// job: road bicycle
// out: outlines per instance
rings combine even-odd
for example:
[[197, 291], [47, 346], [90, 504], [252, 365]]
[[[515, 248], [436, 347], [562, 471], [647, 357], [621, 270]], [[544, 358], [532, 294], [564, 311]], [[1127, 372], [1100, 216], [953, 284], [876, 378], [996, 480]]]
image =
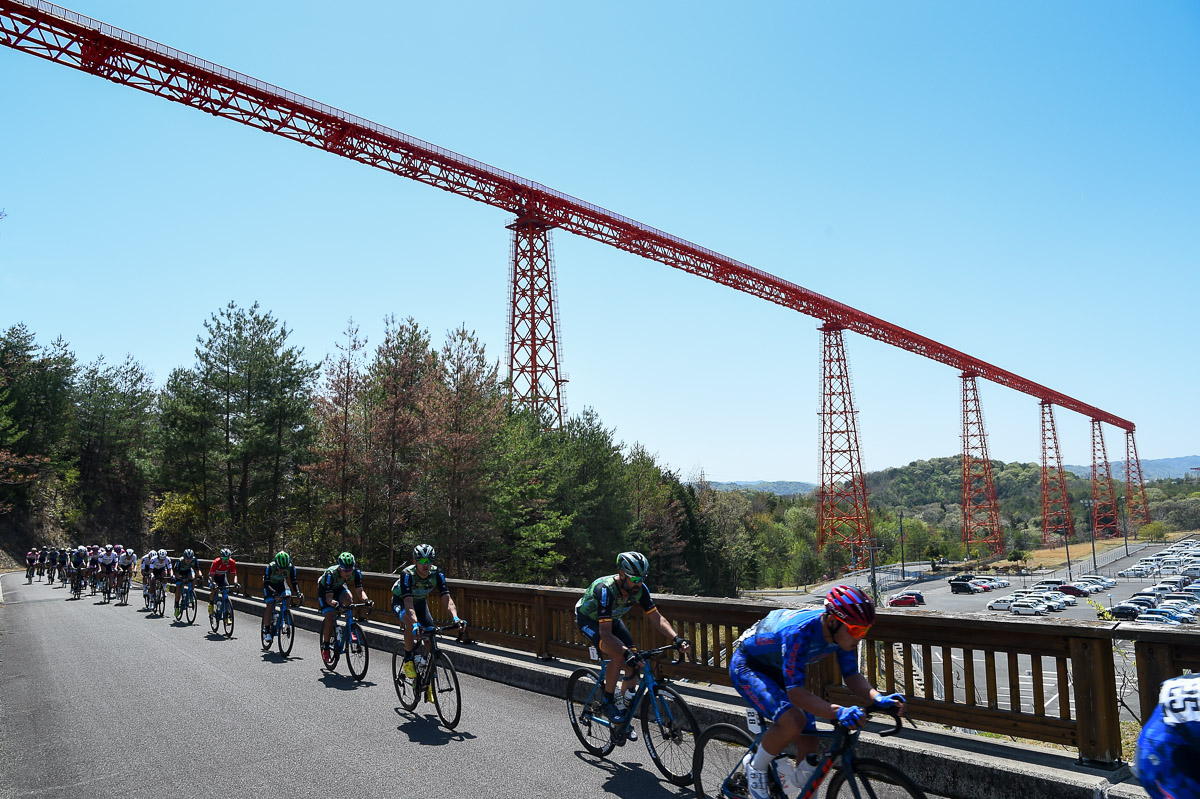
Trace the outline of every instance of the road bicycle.
[[116, 579], [115, 566], [113, 566], [113, 571], [104, 575], [101, 579], [101, 591], [104, 603], [109, 603], [117, 593], [116, 586]]
[[119, 604], [128, 605], [129, 596], [131, 585], [131, 575], [129, 570], [122, 570], [118, 578], [118, 584], [117, 591]]
[[189, 625], [194, 623], [197, 613], [197, 600], [194, 588], [193, 581], [189, 579], [184, 582], [181, 587], [179, 601], [179, 608], [180, 612], [179, 617]]
[[234, 630], [235, 618], [234, 610], [228, 598], [232, 586], [228, 585], [217, 588], [210, 584], [209, 622], [211, 631], [215, 633], [222, 631], [226, 638], [231, 638]]
[[96, 569], [92, 567], [89, 567], [88, 580], [90, 591], [90, 596], [96, 596], [98, 591], [99, 582]]
[[[273, 636], [273, 641], [277, 646], [280, 655], [288, 658], [294, 642], [295, 628], [291, 607], [298, 607], [302, 604], [303, 594], [293, 595], [290, 589], [285, 589], [283, 597], [277, 597], [273, 604], [272, 623], [267, 633]], [[260, 632], [263, 652], [268, 652], [271, 648], [273, 642], [268, 640], [265, 633]]]
[[155, 614], [161, 617], [165, 615], [166, 599], [166, 592], [165, 587], [166, 577], [154, 577], [154, 587], [152, 593], [152, 607]]
[[27, 570], [26, 572], [27, 584], [32, 584], [35, 571], [36, 571], [36, 563], [27, 563]]
[[334, 639], [329, 646], [322, 649], [322, 657], [325, 669], [334, 672], [342, 654], [345, 653], [349, 670], [355, 681], [361, 681], [366, 675], [369, 662], [369, 647], [363, 630], [354, 617], [354, 609], [359, 608], [367, 608], [364, 614], [369, 615], [374, 603], [367, 602], [342, 605], [342, 618], [337, 623]]
[[401, 705], [408, 711], [414, 710], [422, 698], [427, 702], [433, 703], [438, 716], [447, 729], [454, 729], [460, 720], [461, 708], [461, 692], [456, 670], [448, 654], [437, 646], [437, 634], [453, 630], [462, 633], [466, 624], [452, 623], [444, 626], [422, 627], [419, 632], [420, 636], [414, 648], [415, 678], [408, 677], [403, 671], [404, 659], [404, 638], [399, 639], [393, 652], [392, 666], [394, 686]]
[[84, 582], [84, 577], [80, 569], [76, 569], [71, 575], [70, 579], [71, 583], [70, 588], [71, 598], [77, 600], [82, 597]]
[[36, 576], [39, 582], [44, 575], [45, 571], [45, 562], [38, 562], [36, 565]]
[[677, 690], [655, 678], [652, 667], [653, 658], [679, 648], [674, 644], [638, 653], [642, 674], [636, 693], [626, 707], [610, 719], [605, 713], [604, 690], [605, 670], [611, 665], [611, 661], [601, 661], [599, 670], [584, 667], [575, 671], [568, 680], [566, 694], [570, 721], [579, 740], [590, 754], [603, 757], [628, 740], [632, 719], [640, 713], [642, 734], [651, 759], [662, 774], [675, 785], [684, 786], [693, 783], [693, 755], [698, 727], [693, 713]]
[[[814, 735], [832, 743], [823, 755], [810, 755], [809, 762], [817, 766], [799, 793], [801, 799], [815, 796], [825, 778], [833, 770], [824, 799], [840, 799], [868, 797], [875, 799], [926, 799], [922, 790], [899, 769], [878, 760], [857, 757], [856, 748], [862, 730], [836, 725], [834, 731], [817, 731]], [[719, 723], [709, 727], [700, 735], [696, 745], [693, 766], [696, 794], [703, 799], [745, 799], [750, 794], [742, 762], [747, 753], [756, 753], [763, 732], [755, 736], [733, 724]], [[771, 799], [786, 799], [773, 764], [768, 779]], [[880, 736], [891, 736], [900, 733], [901, 718], [892, 712], [867, 708], [867, 716], [877, 713], [891, 716], [895, 725]], [[747, 713], [749, 726], [756, 726], [758, 714], [751, 708]]]

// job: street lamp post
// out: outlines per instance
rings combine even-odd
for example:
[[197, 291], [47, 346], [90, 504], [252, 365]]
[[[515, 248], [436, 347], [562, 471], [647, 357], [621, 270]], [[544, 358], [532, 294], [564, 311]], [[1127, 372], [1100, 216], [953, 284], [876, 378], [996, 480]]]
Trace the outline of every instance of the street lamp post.
[[1127, 520], [1125, 509], [1125, 505], [1126, 497], [1120, 494], [1117, 498], [1121, 514], [1122, 526], [1124, 541], [1125, 553], [1128, 558], [1129, 555]]
[[1087, 509], [1087, 518], [1090, 534], [1092, 554], [1093, 556], [1093, 573], [1098, 573], [1095, 548], [1095, 535], [1094, 522], [1091, 516], [1091, 511], [1094, 501], [1089, 499], [1085, 499], [1081, 502]]
[[1068, 560], [1068, 580], [1073, 581], [1071, 558], [1069, 550], [1069, 544], [1070, 530], [1068, 529], [1063, 533], [1064, 537], [1064, 542], [1066, 549], [1066, 553]]
[[903, 509], [901, 509], [899, 513], [899, 530], [901, 562], [901, 572], [900, 574], [901, 580], [905, 580], [905, 565], [904, 542], [903, 513]]

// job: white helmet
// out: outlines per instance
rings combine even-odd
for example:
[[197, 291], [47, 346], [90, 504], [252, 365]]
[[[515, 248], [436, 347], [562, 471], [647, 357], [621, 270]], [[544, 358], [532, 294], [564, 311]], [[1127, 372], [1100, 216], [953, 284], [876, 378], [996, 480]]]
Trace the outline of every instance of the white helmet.
[[157, 554], [160, 559], [163, 559], [167, 557], [167, 551], [164, 549], [159, 549]]

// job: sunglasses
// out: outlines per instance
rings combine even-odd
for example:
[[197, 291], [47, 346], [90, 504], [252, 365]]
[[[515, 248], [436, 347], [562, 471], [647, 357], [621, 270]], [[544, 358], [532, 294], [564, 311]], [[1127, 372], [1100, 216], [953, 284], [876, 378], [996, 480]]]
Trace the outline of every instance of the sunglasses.
[[432, 564], [432, 558], [420, 558], [416, 560], [416, 564], [423, 565], [428, 565]]
[[644, 578], [630, 575], [626, 573], [626, 578], [630, 581], [636, 585], [641, 583]]
[[858, 640], [866, 636], [870, 628], [869, 626], [863, 626], [848, 624], [839, 620], [839, 622], [848, 632], [853, 639]]
[[339, 570], [348, 572], [353, 570], [354, 568], [353, 566], [349, 566], [339, 565]]

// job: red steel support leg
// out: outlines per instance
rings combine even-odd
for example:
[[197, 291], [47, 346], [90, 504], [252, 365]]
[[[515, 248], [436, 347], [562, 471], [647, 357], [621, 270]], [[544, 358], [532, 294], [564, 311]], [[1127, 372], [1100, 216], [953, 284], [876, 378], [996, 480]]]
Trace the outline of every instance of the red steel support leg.
[[1053, 404], [1048, 401], [1041, 401], [1042, 440], [1042, 485], [1043, 547], [1056, 546], [1062, 538], [1069, 538], [1074, 532], [1071, 504], [1061, 460], [1060, 448], [1056, 429]]
[[566, 379], [560, 372], [561, 341], [557, 329], [558, 311], [555, 274], [549, 225], [534, 219], [519, 219], [508, 227], [512, 232], [509, 328], [509, 371], [513, 407], [521, 406], [545, 415], [550, 426], [561, 427], [566, 412], [564, 386]]
[[829, 542], [850, 553], [851, 567], [862, 567], [869, 559], [869, 547], [873, 542], [868, 503], [868, 493], [862, 468], [851, 382], [847, 364], [841, 326], [827, 324], [820, 328], [823, 334], [822, 406], [821, 412], [822, 444], [821, 486], [819, 492], [818, 524], [819, 528], [818, 546], [823, 549]]
[[987, 447], [987, 440], [979, 398], [975, 372], [965, 372], [960, 375], [963, 381], [963, 431], [962, 488], [963, 540], [969, 552], [974, 544], [976, 554], [1000, 555], [1005, 545], [995, 499], [994, 483]]
[[1128, 516], [1128, 520], [1139, 525], [1150, 523], [1148, 504], [1146, 499], [1143, 475], [1135, 442], [1134, 431], [1130, 430], [1126, 432], [1126, 509]]
[[1091, 518], [1092, 528], [1096, 539], [1119, 536], [1120, 532], [1114, 488], [1100, 420], [1092, 419], [1092, 426], [1092, 497]]

